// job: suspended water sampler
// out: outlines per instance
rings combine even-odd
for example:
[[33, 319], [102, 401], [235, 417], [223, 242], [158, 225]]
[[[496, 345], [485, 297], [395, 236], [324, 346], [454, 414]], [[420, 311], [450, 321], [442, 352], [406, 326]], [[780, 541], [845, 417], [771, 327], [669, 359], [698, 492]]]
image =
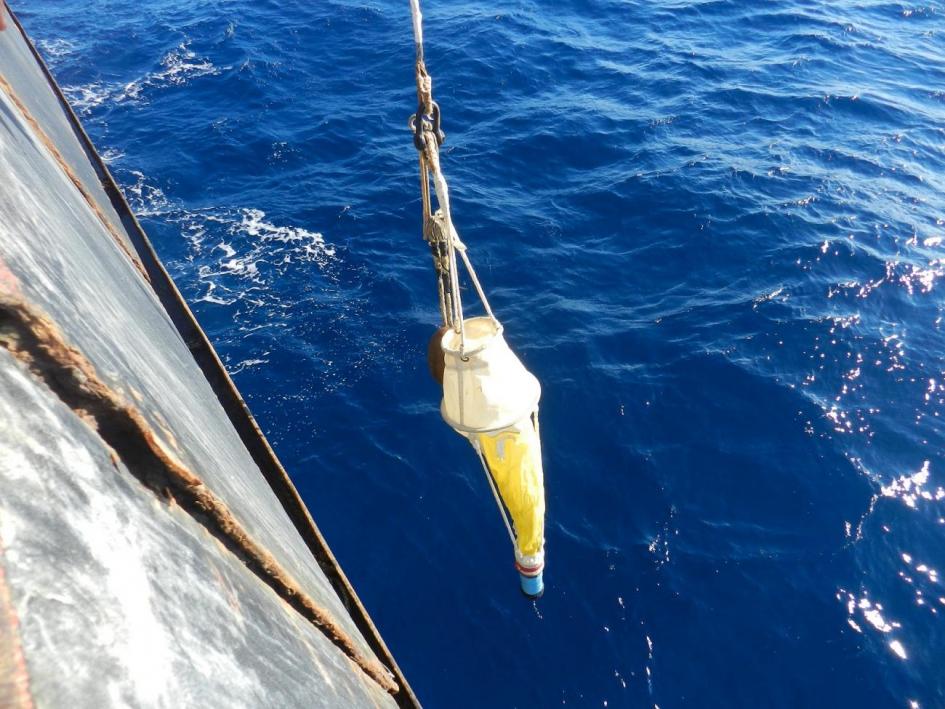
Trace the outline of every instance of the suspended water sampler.
[[[439, 149], [446, 135], [441, 131], [439, 106], [432, 100], [432, 83], [424, 62], [421, 12], [418, 0], [411, 0], [415, 44], [418, 110], [409, 123], [419, 155], [424, 236], [433, 254], [442, 324], [427, 348], [431, 371], [443, 388], [441, 416], [455, 431], [467, 439], [477, 454], [514, 546], [515, 562], [524, 594], [535, 599], [543, 594], [545, 497], [538, 415], [541, 386], [505, 342], [502, 325], [496, 318], [452, 220], [447, 183], [441, 170]], [[462, 262], [487, 315], [464, 317], [458, 262]], [[438, 208], [434, 212], [430, 187], [432, 182]]]

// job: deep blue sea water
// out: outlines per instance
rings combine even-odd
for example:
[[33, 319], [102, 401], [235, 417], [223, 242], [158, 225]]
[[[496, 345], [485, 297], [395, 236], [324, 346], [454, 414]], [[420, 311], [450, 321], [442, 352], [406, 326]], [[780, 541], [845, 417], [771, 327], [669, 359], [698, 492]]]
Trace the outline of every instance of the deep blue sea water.
[[438, 417], [439, 392], [426, 371], [425, 345], [438, 320], [430, 257], [420, 234], [417, 159], [405, 121], [415, 108], [408, 0], [12, 0], [268, 435], [421, 700], [429, 707], [945, 707], [945, 345], [945, 4], [905, 1], [562, 0], [558, 2], [425, 0], [427, 55], [448, 136], [444, 158], [458, 224], [513, 346], [544, 383], [542, 415], [548, 502], [548, 592], [535, 604], [519, 595], [508, 540], [474, 455]]

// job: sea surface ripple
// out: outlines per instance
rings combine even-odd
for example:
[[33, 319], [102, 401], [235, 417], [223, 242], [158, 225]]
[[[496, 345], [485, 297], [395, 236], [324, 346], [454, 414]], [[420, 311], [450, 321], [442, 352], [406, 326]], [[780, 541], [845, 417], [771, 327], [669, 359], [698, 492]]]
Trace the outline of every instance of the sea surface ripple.
[[427, 57], [448, 135], [444, 156], [459, 225], [512, 344], [542, 380], [548, 512], [547, 595], [534, 605], [519, 596], [508, 541], [475, 457], [437, 417], [438, 391], [426, 372], [425, 345], [438, 319], [430, 260], [420, 235], [417, 160], [405, 122], [415, 105], [407, 0], [9, 0], [39, 45], [288, 469], [422, 701], [430, 707], [945, 707], [945, 435], [945, 335], [945, 4], [907, 1], [527, 0], [426, 0]]

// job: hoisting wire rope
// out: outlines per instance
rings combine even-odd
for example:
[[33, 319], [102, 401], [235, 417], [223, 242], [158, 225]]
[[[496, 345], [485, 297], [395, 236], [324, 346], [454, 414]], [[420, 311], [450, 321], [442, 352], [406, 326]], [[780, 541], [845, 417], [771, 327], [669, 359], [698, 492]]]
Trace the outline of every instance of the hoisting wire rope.
[[[465, 358], [466, 343], [457, 254], [462, 261], [489, 318], [498, 324], [466, 249], [453, 224], [448, 185], [441, 169], [439, 149], [445, 137], [440, 127], [440, 109], [432, 97], [432, 80], [425, 67], [423, 40], [422, 15], [418, 0], [410, 0], [416, 55], [416, 78], [418, 105], [417, 113], [411, 117], [410, 126], [414, 133], [414, 143], [420, 154], [420, 168], [424, 237], [430, 242], [438, 278], [438, 292], [443, 323], [460, 335], [460, 355]], [[439, 208], [435, 213], [432, 208], [429, 184], [431, 176]]]
[[[430, 242], [437, 274], [439, 302], [443, 323], [460, 335], [460, 355], [464, 360], [466, 343], [457, 259], [457, 251], [489, 318], [499, 326], [467, 252], [467, 247], [460, 239], [452, 221], [448, 184], [441, 170], [439, 148], [445, 138], [440, 126], [440, 109], [432, 97], [432, 80], [425, 67], [423, 39], [422, 16], [419, 0], [410, 0], [416, 55], [416, 78], [418, 109], [409, 124], [414, 133], [414, 142], [419, 154], [424, 238]], [[518, 542], [493, 476], [477, 439], [469, 438], [479, 459], [513, 545]], [[439, 208], [435, 213], [432, 209], [430, 187], [431, 176]]]

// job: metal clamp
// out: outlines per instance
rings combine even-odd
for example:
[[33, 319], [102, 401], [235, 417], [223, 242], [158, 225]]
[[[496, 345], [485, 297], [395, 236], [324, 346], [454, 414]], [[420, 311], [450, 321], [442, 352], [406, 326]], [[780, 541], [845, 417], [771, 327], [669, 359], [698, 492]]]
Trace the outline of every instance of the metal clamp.
[[[417, 150], [424, 151], [424, 142], [423, 133], [426, 129], [432, 131], [437, 142], [438, 147], [442, 145], [446, 138], [446, 135], [441, 128], [441, 119], [440, 106], [434, 101], [430, 101], [432, 110], [430, 115], [424, 114], [422, 106], [418, 107], [417, 113], [411, 115], [408, 121], [408, 126], [414, 135], [414, 143]], [[421, 120], [416, 120], [419, 115]]]

